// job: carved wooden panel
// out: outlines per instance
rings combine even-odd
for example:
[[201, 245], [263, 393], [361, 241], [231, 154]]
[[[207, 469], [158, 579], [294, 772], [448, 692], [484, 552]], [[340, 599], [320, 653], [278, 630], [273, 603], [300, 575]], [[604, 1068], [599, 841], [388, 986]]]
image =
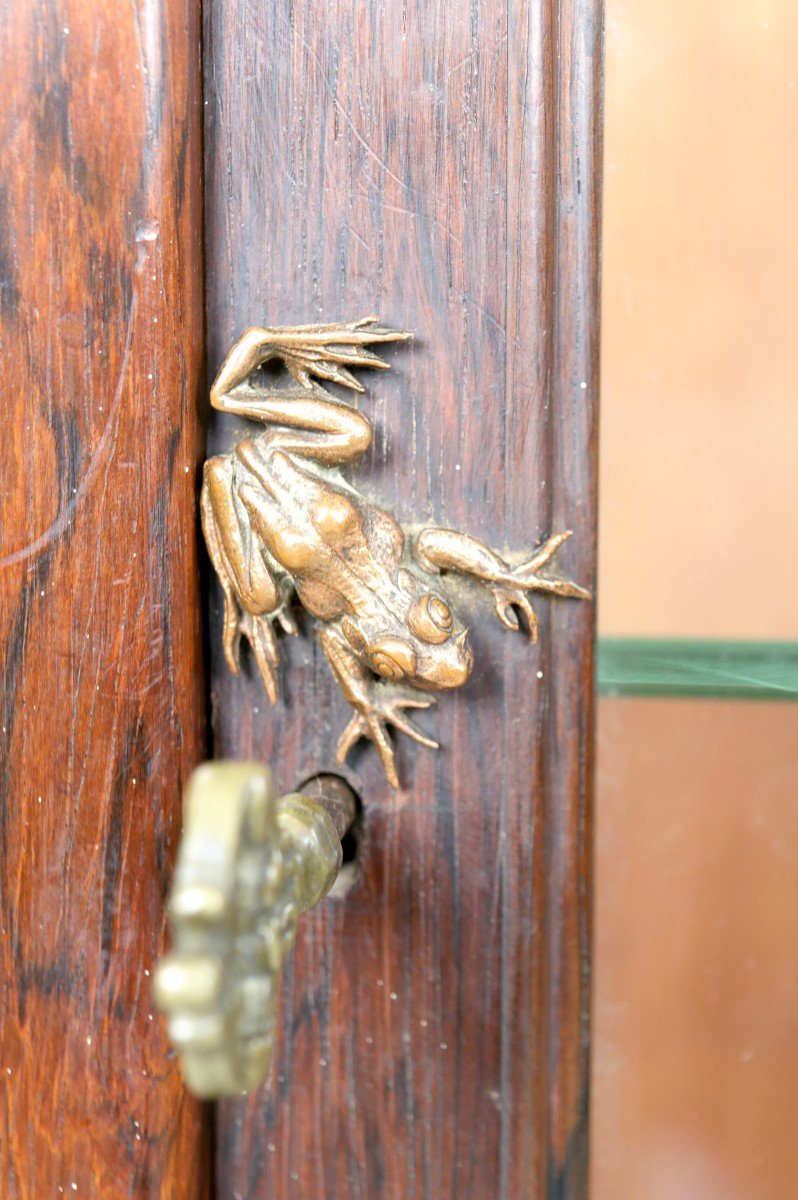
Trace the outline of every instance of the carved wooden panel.
[[209, 1171], [204, 1111], [187, 1098], [153, 1006], [149, 974], [163, 946], [163, 901], [179, 830], [181, 785], [204, 751], [205, 688], [202, 665], [196, 493], [203, 438], [200, 414], [203, 362], [199, 33], [198, 12], [188, 0], [147, 0], [129, 5], [6, 0], [0, 7], [3, 101], [0, 116], [0, 394], [4, 403], [0, 449], [0, 898], [2, 975], [0, 1193], [9, 1200], [65, 1196], [193, 1200], [205, 1194]]
[[[375, 441], [357, 483], [408, 520], [446, 522], [500, 547], [523, 548], [559, 527], [576, 530], [560, 558], [562, 573], [590, 584], [594, 560], [600, 36], [599, 0], [465, 3], [333, 0], [323, 5], [211, 0], [206, 7], [206, 214], [210, 369], [247, 324], [349, 319], [376, 312], [387, 324], [416, 331], [413, 344], [391, 352], [392, 371], [372, 381], [361, 403], [377, 424]], [[479, 672], [424, 720], [445, 748], [437, 754], [399, 740], [400, 793], [387, 787], [373, 749], [365, 746], [347, 773], [366, 805], [357, 882], [306, 922], [284, 988], [281, 1051], [269, 1085], [248, 1101], [225, 1103], [219, 1119], [219, 1197], [506, 1200], [585, 1196], [590, 918], [591, 605], [542, 602], [540, 646], [503, 630], [476, 598]], [[253, 669], [234, 679], [218, 653], [218, 592], [213, 591], [213, 712], [217, 753], [266, 758], [285, 788], [332, 764], [335, 742], [348, 714], [307, 626], [301, 639], [282, 640], [281, 702], [272, 710]], [[237, 426], [220, 418], [211, 430], [214, 449], [231, 446]]]

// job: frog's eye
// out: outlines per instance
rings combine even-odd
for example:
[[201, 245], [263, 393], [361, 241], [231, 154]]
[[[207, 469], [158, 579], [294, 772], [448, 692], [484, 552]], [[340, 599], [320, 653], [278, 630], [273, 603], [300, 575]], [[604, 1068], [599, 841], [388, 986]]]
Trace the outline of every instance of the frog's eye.
[[445, 642], [450, 636], [453, 626], [453, 614], [448, 604], [439, 597], [431, 593], [427, 593], [413, 604], [408, 617], [408, 623], [413, 633], [425, 642], [437, 644]]
[[394, 680], [398, 680], [414, 674], [416, 666], [416, 655], [412, 647], [400, 638], [386, 636], [371, 644], [369, 651], [369, 662], [373, 670], [382, 677]]

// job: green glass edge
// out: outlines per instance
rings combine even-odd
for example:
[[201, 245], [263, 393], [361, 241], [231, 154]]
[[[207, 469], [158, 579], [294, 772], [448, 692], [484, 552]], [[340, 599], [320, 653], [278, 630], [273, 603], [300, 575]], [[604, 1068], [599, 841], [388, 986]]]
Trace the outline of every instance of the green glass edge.
[[661, 696], [706, 697], [775, 700], [793, 700], [798, 698], [798, 642], [620, 638], [604, 637], [597, 640], [597, 685], [599, 694], [605, 696]]

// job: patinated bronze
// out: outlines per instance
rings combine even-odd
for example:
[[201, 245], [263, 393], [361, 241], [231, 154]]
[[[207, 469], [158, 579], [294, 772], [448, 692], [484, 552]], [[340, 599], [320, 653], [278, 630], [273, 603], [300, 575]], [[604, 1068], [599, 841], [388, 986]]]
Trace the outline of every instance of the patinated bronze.
[[[231, 453], [211, 458], [205, 465], [201, 500], [202, 522], [209, 553], [225, 594], [224, 652], [231, 671], [238, 672], [241, 636], [248, 640], [271, 702], [278, 697], [278, 650], [274, 622], [290, 635], [298, 632], [291, 608], [294, 598], [318, 621], [318, 637], [335, 676], [354, 713], [338, 744], [339, 763], [361, 736], [374, 741], [390, 784], [398, 786], [393, 750], [386, 728], [390, 724], [426, 746], [438, 748], [410, 719], [405, 710], [428, 707], [434, 700], [417, 692], [457, 688], [466, 682], [474, 664], [467, 631], [446, 594], [442, 572], [455, 572], [484, 584], [492, 595], [498, 617], [508, 629], [519, 629], [517, 609], [526, 616], [532, 641], [537, 641], [538, 623], [528, 594], [538, 592], [560, 597], [587, 598], [590, 593], [574, 582], [541, 574], [569, 533], [555, 533], [520, 563], [513, 564], [475, 538], [455, 530], [428, 527], [409, 538], [395, 518], [344, 482], [335, 469], [360, 460], [372, 442], [370, 420], [325, 390], [319, 380], [364, 392], [349, 368], [389, 366], [367, 346], [405, 339], [411, 335], [379, 327], [373, 316], [353, 323], [247, 330], [229, 352], [211, 389], [213, 407], [266, 424], [267, 430], [239, 442]], [[282, 362], [290, 377], [285, 386], [265, 381], [259, 370], [273, 359]]]

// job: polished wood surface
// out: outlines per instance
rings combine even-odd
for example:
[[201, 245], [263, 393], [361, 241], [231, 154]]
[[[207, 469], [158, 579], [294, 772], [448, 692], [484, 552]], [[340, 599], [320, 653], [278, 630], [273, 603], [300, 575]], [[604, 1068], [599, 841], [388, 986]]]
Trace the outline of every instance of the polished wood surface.
[[[367, 6], [344, 0], [321, 5], [211, 0], [206, 6], [206, 223], [210, 371], [247, 324], [353, 319], [375, 311], [385, 323], [416, 332], [412, 345], [390, 353], [392, 368], [360, 402], [377, 431], [357, 484], [406, 520], [461, 526], [499, 548], [523, 548], [561, 527], [576, 530], [561, 556], [562, 573], [590, 584], [594, 560], [600, 21], [597, 2], [449, 4], [391, 0]], [[474, 647], [483, 669], [422, 721], [445, 748], [440, 754], [398, 741], [399, 791], [390, 791], [372, 748], [363, 746], [345, 772], [365, 802], [358, 875], [351, 889], [305, 919], [283, 989], [280, 1049], [269, 1085], [246, 1102], [227, 1102], [219, 1114], [217, 1186], [221, 1199], [539, 1200], [585, 1196], [590, 918], [591, 604], [542, 602], [540, 646], [502, 629], [478, 597], [462, 600], [479, 618]], [[348, 715], [306, 621], [301, 639], [282, 639], [281, 702], [272, 710], [251, 661], [241, 677], [230, 676], [219, 651], [220, 592], [212, 591], [213, 703], [216, 754], [266, 758], [284, 790], [334, 763], [334, 748]], [[212, 425], [212, 450], [229, 449], [245, 425], [221, 417]]]
[[0, 444], [0, 748], [2, 975], [0, 1194], [9, 1200], [67, 1197], [197, 1199], [209, 1177], [204, 1111], [187, 1099], [153, 1007], [150, 973], [164, 943], [163, 903], [180, 823], [180, 792], [191, 767], [203, 756], [204, 691], [195, 499], [202, 445], [199, 399], [203, 370], [199, 37], [197, 11], [188, 0], [147, 0], [127, 5], [36, 2], [3, 4], [0, 25], [3, 89], [0, 135], [0, 388], [4, 403]]

